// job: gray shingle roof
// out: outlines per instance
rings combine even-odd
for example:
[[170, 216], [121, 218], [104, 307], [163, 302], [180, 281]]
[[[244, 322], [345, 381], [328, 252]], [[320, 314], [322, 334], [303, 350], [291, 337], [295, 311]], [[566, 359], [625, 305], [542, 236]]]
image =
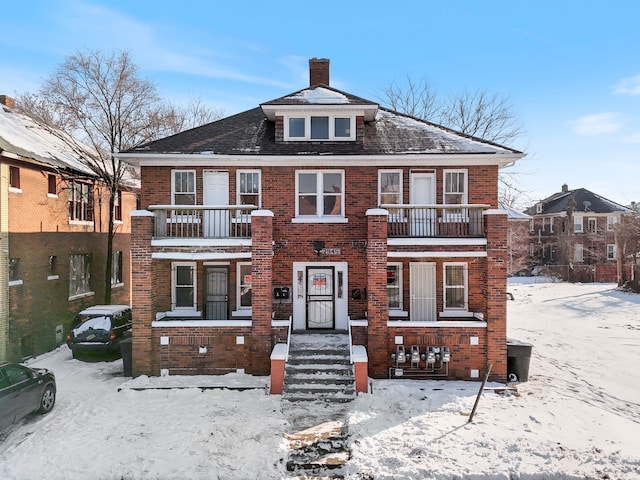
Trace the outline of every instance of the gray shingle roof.
[[[583, 188], [579, 188], [565, 192], [556, 193], [547, 198], [542, 201], [542, 210], [541, 214], [551, 214], [564, 213], [569, 206], [573, 206], [574, 212], [607, 213], [612, 213], [616, 212], [629, 213], [631, 210], [612, 201]], [[536, 215], [536, 207], [534, 206], [527, 209], [527, 214]]]
[[[316, 85], [265, 103], [259, 107], [171, 136], [149, 143], [125, 153], [174, 154], [190, 154], [207, 153], [224, 155], [349, 155], [439, 154], [521, 154], [521, 152], [457, 132], [447, 128], [379, 107], [374, 103], [323, 85]], [[343, 106], [349, 107], [360, 106], [376, 118], [372, 121], [365, 122], [363, 141], [343, 141], [275, 142], [275, 123], [267, 118], [265, 111], [273, 111], [273, 106], [306, 105], [317, 105]]]

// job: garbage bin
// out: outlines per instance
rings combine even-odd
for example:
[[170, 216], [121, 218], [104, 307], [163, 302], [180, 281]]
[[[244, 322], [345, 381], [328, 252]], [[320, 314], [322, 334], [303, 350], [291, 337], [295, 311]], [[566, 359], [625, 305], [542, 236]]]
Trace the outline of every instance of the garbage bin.
[[533, 345], [532, 344], [512, 339], [507, 339], [507, 369], [508, 381], [512, 382], [516, 381], [520, 382], [524, 382], [528, 381], [529, 368], [532, 349]]
[[124, 371], [124, 377], [132, 377], [132, 337], [129, 335], [124, 335], [120, 343], [120, 348], [122, 356]]

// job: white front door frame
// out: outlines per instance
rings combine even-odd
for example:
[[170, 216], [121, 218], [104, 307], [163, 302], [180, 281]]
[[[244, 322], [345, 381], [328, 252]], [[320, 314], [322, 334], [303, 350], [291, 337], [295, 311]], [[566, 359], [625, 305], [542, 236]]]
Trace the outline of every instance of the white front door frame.
[[335, 301], [335, 330], [348, 330], [348, 262], [329, 262], [319, 261], [317, 262], [293, 262], [293, 277], [292, 281], [293, 309], [293, 330], [306, 330], [307, 326], [307, 297], [306, 293], [307, 277], [307, 267], [334, 267]]

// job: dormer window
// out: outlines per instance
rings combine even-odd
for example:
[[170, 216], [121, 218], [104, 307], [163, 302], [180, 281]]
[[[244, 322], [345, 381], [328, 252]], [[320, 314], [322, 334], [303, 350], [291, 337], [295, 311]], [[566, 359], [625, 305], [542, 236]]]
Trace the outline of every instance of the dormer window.
[[353, 126], [355, 123], [355, 117], [351, 116], [316, 116], [306, 115], [304, 116], [292, 116], [286, 117], [284, 137], [286, 141], [303, 141], [326, 140], [346, 141], [355, 140], [355, 130]]

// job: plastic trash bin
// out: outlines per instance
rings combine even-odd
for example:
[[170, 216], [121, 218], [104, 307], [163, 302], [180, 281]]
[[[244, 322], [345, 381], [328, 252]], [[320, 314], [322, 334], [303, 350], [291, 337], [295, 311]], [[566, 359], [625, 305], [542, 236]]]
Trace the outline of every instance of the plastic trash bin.
[[512, 339], [507, 339], [507, 369], [508, 381], [512, 382], [516, 381], [520, 382], [524, 382], [528, 381], [529, 370], [531, 354], [533, 345], [532, 344]]
[[132, 377], [132, 340], [131, 336], [127, 336], [121, 339], [120, 348], [122, 356], [124, 371], [124, 377]]

